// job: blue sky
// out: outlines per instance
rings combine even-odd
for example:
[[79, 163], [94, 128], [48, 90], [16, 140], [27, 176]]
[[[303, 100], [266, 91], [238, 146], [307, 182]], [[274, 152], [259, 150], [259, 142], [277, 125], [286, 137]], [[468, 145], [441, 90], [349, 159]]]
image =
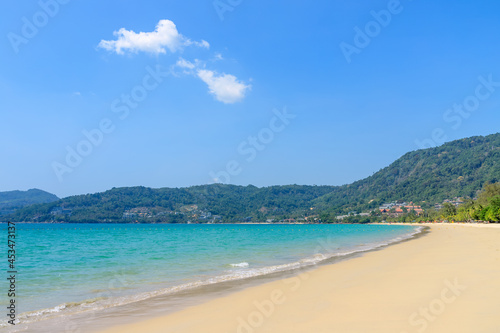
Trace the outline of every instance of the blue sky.
[[369, 176], [409, 151], [464, 137], [497, 133], [500, 120], [500, 19], [500, 3], [493, 1], [313, 1], [138, 1], [134, 0], [104, 1], [49, 0], [5, 3], [0, 16], [0, 139], [0, 191], [38, 187], [61, 196], [95, 192], [122, 186], [178, 187], [219, 182], [245, 185], [310, 184], [341, 185]]

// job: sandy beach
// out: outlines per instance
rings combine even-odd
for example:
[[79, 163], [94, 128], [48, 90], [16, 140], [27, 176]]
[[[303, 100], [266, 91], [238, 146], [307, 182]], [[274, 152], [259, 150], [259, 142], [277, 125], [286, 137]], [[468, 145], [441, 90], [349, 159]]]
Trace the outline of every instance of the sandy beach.
[[361, 256], [306, 272], [293, 277], [256, 286], [167, 315], [105, 330], [103, 333], [162, 332], [184, 332], [188, 333], [225, 332], [245, 333], [262, 332], [385, 332], [405, 333], [418, 332], [500, 332], [500, 320], [498, 314], [500, 306], [500, 225], [429, 224], [430, 232], [422, 237], [390, 246], [381, 250], [366, 253]]

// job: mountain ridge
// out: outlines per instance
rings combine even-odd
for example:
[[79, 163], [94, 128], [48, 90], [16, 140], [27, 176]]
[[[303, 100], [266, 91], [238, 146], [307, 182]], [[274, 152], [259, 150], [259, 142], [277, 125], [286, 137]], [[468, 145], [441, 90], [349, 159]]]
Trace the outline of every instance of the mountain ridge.
[[11, 212], [29, 205], [36, 204], [40, 204], [53, 202], [59, 200], [57, 196], [51, 193], [35, 188], [24, 191], [17, 190], [11, 191], [6, 191], [0, 192], [0, 215], [5, 215]]
[[474, 197], [486, 182], [500, 182], [500, 152], [500, 133], [485, 136], [478, 136], [452, 141], [437, 147], [408, 152], [388, 166], [368, 177], [346, 185], [332, 186], [289, 185], [262, 187], [219, 184], [201, 185], [182, 188], [162, 188], [156, 189], [141, 187], [114, 188], [105, 192], [67, 197], [55, 202], [26, 207], [9, 216], [12, 220], [27, 221], [104, 222], [156, 222], [219, 221], [226, 222], [278, 220], [293, 218], [320, 218], [324, 221], [335, 221], [335, 215], [355, 211], [372, 211], [385, 202], [399, 201], [412, 201], [428, 207], [445, 199], [456, 197]]

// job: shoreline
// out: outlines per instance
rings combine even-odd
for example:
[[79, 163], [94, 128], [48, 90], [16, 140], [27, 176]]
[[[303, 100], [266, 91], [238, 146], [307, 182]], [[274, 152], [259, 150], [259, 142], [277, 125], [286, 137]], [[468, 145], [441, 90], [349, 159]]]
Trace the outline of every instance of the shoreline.
[[[28, 331], [39, 332], [47, 331], [58, 332], [65, 332], [60, 326], [70, 323], [81, 328], [82, 332], [92, 332], [111, 327], [117, 324], [130, 323], [177, 312], [192, 306], [201, 304], [211, 300], [250, 288], [271, 282], [281, 280], [314, 270], [319, 267], [336, 264], [340, 262], [361, 256], [372, 251], [378, 251], [393, 245], [420, 237], [427, 233], [425, 226], [413, 226], [413, 228], [408, 228], [406, 232], [394, 238], [380, 242], [368, 243], [358, 249], [347, 249], [332, 256], [327, 256], [317, 261], [318, 258], [310, 257], [302, 264], [293, 268], [281, 269], [274, 272], [256, 275], [238, 279], [200, 285], [171, 293], [162, 293], [145, 298], [134, 300], [118, 305], [97, 310], [69, 313], [62, 315], [55, 314], [50, 318], [26, 322]], [[317, 242], [322, 248], [316, 251], [327, 253], [335, 249], [338, 244], [332, 243], [329, 237]], [[69, 303], [71, 312], [76, 303]], [[83, 305], [91, 303], [82, 300]], [[314, 258], [314, 264], [308, 262]], [[50, 307], [46, 312], [52, 312]]]
[[[474, 331], [495, 332], [500, 328], [500, 320], [496, 320], [495, 305], [500, 296], [500, 290], [495, 284], [500, 278], [500, 254], [499, 250], [500, 224], [452, 224], [420, 223], [413, 225], [430, 227], [430, 232], [424, 237], [418, 237], [363, 253], [348, 260], [321, 266], [294, 276], [246, 288], [169, 314], [114, 327], [99, 332], [105, 333], [132, 332], [287, 332], [417, 332], [426, 329], [437, 332], [470, 332]], [[419, 313], [419, 309], [427, 308], [430, 313]], [[441, 301], [441, 294], [448, 297]]]

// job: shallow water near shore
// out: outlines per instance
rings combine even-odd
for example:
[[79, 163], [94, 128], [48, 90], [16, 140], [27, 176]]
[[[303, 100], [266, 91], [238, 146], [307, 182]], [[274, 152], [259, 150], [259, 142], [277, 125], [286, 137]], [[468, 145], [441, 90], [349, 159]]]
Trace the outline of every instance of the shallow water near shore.
[[[17, 313], [21, 323], [14, 328], [2, 321], [0, 331], [36, 331], [51, 323], [57, 323], [58, 332], [75, 332], [75, 327], [86, 326], [97, 318], [117, 318], [119, 313], [133, 317], [138, 310], [150, 307], [167, 311], [189, 306], [191, 302], [198, 302], [205, 297], [212, 297], [250, 282], [254, 283], [301, 269], [307, 269], [319, 264], [407, 239], [419, 232], [422, 227], [410, 226], [341, 225], [136, 225], [95, 224], [17, 224], [18, 282]], [[7, 284], [2, 280], [1, 288], [6, 290]], [[7, 233], [2, 230], [2, 240]], [[1, 228], [6, 230], [6, 225], [2, 223]]]

